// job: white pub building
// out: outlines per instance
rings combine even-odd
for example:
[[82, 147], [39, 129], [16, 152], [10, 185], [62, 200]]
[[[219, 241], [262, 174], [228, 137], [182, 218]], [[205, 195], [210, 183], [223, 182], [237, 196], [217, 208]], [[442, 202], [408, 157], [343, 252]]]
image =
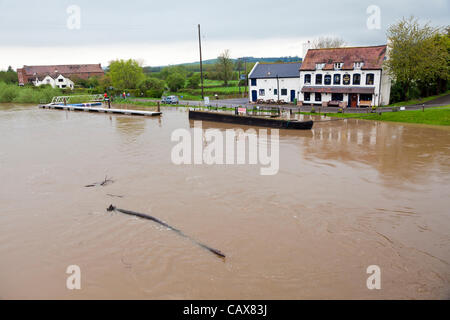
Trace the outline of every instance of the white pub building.
[[257, 62], [249, 74], [249, 102], [270, 102], [275, 103], [279, 102], [292, 103], [298, 98], [299, 82], [299, 70], [302, 63], [261, 63]]
[[389, 104], [391, 82], [386, 70], [383, 70], [383, 63], [386, 59], [387, 49], [386, 45], [381, 46], [333, 48], [327, 49], [309, 49], [300, 68], [300, 84], [298, 105], [310, 105], [352, 107], [377, 106]]

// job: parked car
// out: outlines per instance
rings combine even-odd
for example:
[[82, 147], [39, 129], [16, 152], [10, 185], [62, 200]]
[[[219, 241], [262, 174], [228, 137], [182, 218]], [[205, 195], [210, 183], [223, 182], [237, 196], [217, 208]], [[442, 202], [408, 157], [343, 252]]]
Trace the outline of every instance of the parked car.
[[166, 97], [162, 97], [161, 103], [168, 104], [178, 104], [179, 102], [179, 100], [177, 96], [164, 96]]

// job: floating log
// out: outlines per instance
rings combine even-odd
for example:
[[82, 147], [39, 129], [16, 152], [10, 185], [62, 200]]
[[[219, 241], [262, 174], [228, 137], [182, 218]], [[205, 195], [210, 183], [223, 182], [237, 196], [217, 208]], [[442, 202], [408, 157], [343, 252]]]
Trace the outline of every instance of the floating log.
[[196, 244], [205, 249], [211, 252], [217, 256], [221, 258], [225, 258], [226, 257], [223, 253], [216, 249], [210, 247], [186, 235], [181, 231], [154, 217], [146, 214], [132, 211], [123, 209], [117, 208], [111, 204], [107, 209], [108, 212], [115, 211], [120, 212], [124, 214], [130, 215], [149, 220], [153, 221], [177, 233], [183, 237], [187, 238]]
[[106, 175], [104, 181], [100, 182], [93, 183], [88, 185], [85, 185], [85, 187], [92, 187], [101, 186], [105, 186], [109, 184], [114, 182], [114, 180], [108, 179]]

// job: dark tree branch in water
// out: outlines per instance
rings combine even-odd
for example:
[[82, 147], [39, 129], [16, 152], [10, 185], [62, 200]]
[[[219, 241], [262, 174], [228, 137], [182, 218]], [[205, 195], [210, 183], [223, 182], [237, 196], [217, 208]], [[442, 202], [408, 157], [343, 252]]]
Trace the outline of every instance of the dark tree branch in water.
[[219, 257], [221, 258], [225, 258], [227, 256], [218, 250], [201, 243], [194, 239], [186, 235], [181, 231], [156, 218], [149, 215], [137, 212], [117, 208], [111, 204], [106, 210], [110, 212], [115, 211], [120, 212], [125, 214], [139, 217], [145, 219], [153, 221], [177, 233], [183, 237], [187, 238], [195, 243], [201, 247], [213, 253]]
[[106, 175], [104, 181], [100, 182], [93, 183], [88, 185], [85, 185], [85, 187], [92, 187], [101, 186], [105, 186], [114, 182], [114, 180], [108, 179]]

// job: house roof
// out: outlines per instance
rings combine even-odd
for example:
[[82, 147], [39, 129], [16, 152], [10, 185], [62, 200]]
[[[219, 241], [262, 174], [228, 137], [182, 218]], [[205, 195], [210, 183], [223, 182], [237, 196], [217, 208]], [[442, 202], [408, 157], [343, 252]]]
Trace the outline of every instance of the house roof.
[[276, 78], [277, 76], [280, 78], [299, 78], [299, 70], [302, 63], [258, 63], [253, 70], [249, 76], [250, 79], [259, 78]]
[[300, 70], [303, 71], [311, 71], [316, 69], [316, 64], [325, 64], [323, 70], [334, 70], [334, 63], [343, 63], [342, 70], [353, 70], [355, 62], [364, 62], [362, 69], [364, 70], [377, 69], [381, 69], [386, 53], [387, 45], [379, 45], [381, 46], [359, 47], [329, 48], [321, 49], [311, 49], [307, 52]]
[[86, 73], [103, 73], [103, 69], [101, 68], [101, 64], [81, 64], [77, 65], [56, 65], [34, 66], [24, 66], [23, 69], [25, 74], [29, 75], [58, 74], [63, 74]]

